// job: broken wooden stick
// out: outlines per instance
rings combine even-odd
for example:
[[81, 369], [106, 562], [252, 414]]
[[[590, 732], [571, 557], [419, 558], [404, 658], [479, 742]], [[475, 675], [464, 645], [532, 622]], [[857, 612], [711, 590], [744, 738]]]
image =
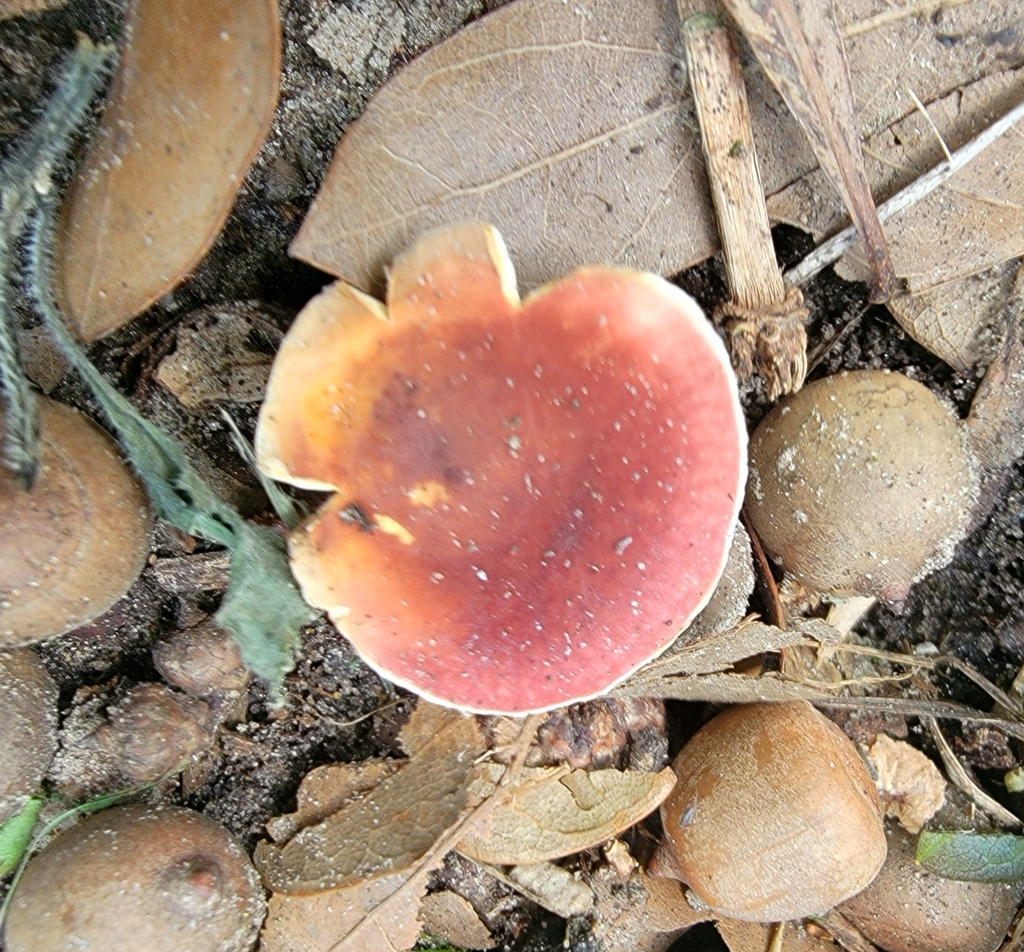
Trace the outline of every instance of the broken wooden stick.
[[765, 379], [769, 400], [801, 389], [807, 370], [805, 321], [807, 313], [800, 290], [795, 287], [786, 290], [775, 256], [751, 128], [749, 107], [742, 75], [729, 32], [719, 17], [709, 12], [690, 15], [686, 0], [678, 0], [683, 38], [717, 222], [724, 255], [730, 299], [715, 315], [727, 332], [734, 367], [742, 380], [756, 372]]

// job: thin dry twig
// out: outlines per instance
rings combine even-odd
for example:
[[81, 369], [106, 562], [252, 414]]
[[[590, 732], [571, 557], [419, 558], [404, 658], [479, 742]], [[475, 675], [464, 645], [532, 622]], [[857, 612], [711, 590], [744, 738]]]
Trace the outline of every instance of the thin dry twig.
[[[940, 186], [1024, 117], [1024, 100], [969, 142], [952, 154], [952, 161], [943, 162], [923, 175], [878, 207], [879, 221], [884, 222], [910, 207]], [[835, 262], [851, 247], [859, 241], [860, 235], [851, 225], [821, 245], [783, 276], [787, 288], [802, 285], [827, 266]]]
[[976, 805], [989, 814], [999, 825], [1007, 827], [1021, 827], [1021, 820], [995, 800], [977, 785], [955, 755], [934, 717], [927, 716], [922, 719], [930, 732], [937, 746], [942, 760], [951, 781], [968, 795]]
[[725, 327], [736, 372], [744, 380], [756, 373], [765, 379], [769, 400], [800, 389], [806, 375], [806, 309], [799, 289], [786, 290], [776, 258], [751, 127], [749, 106], [740, 66], [729, 31], [718, 16], [704, 11], [690, 16], [691, 0], [677, 0], [689, 77], [701, 133], [702, 145], [725, 263], [730, 300], [716, 311], [715, 319]]
[[974, 1], [972, 0], [922, 0], [922, 2], [912, 3], [902, 7], [894, 7], [875, 15], [853, 23], [841, 28], [841, 33], [844, 38], [849, 38], [863, 34], [903, 19], [927, 15], [941, 8], [950, 8]]

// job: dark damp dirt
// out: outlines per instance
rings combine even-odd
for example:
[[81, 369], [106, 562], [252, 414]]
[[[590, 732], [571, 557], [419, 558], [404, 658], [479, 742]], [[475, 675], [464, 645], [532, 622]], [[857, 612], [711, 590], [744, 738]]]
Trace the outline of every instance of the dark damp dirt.
[[[91, 348], [90, 357], [149, 418], [181, 440], [201, 474], [249, 517], [274, 523], [258, 481], [234, 451], [220, 410], [226, 409], [251, 440], [259, 405], [223, 399], [190, 411], [154, 379], [159, 361], [177, 347], [177, 334], [198, 308], [235, 301], [254, 302], [269, 326], [283, 332], [299, 308], [329, 279], [285, 252], [323, 177], [338, 137], [359, 113], [378, 84], [410, 57], [500, 3], [487, 0], [370, 0], [359, 7], [369, 23], [400, 23], [384, 48], [372, 44], [361, 68], [341, 74], [314, 53], [306, 40], [331, 7], [329, 0], [283, 0], [284, 66], [281, 102], [270, 136], [251, 170], [220, 238], [189, 279], [134, 322]], [[411, 703], [368, 669], [325, 621], [306, 631], [297, 667], [286, 679], [283, 706], [272, 707], [262, 686], [253, 684], [239, 704], [221, 713], [204, 751], [182, 781], [150, 794], [185, 804], [222, 822], [251, 849], [271, 815], [294, 808], [294, 792], [304, 772], [319, 764], [392, 756], [399, 752], [396, 738]], [[958, 548], [953, 563], [916, 585], [899, 613], [879, 605], [860, 629], [879, 648], [905, 652], [924, 642], [963, 659], [1005, 689], [1024, 662], [1024, 464], [1008, 470], [992, 510]], [[150, 565], [126, 597], [99, 621], [36, 649], [59, 686], [65, 748], [135, 684], [162, 680], [151, 655], [152, 644], [205, 621], [217, 606], [225, 572], [207, 544], [160, 525]], [[981, 373], [957, 374], [906, 335], [884, 308], [868, 306], [864, 287], [842, 281], [828, 270], [806, 292], [813, 319], [808, 328], [813, 379], [842, 369], [883, 368], [902, 371], [943, 395], [965, 415]], [[98, 40], [118, 38], [120, 2], [74, 0], [63, 8], [0, 22], [0, 155], [36, 121], [61, 57], [81, 31]], [[520, 899], [509, 887], [453, 859], [436, 876], [474, 901], [505, 946], [525, 950], [598, 948], [583, 922], [565, 923]], [[996, 780], [1020, 759], [1020, 749], [998, 733], [950, 729], [957, 754], [985, 781]], [[710, 311], [726, 296], [720, 264], [714, 259], [676, 279]], [[83, 791], [114, 782], [78, 757], [66, 757], [50, 784]], [[703, 705], [670, 704], [671, 751], [709, 714]], [[96, 406], [73, 374], [57, 374], [50, 395], [98, 416]], [[947, 697], [988, 709], [991, 703], [968, 679], [952, 674], [942, 684]], [[807, 235], [780, 228], [775, 235], [781, 262], [795, 262], [811, 248]], [[758, 388], [747, 388], [743, 398], [752, 428], [768, 408]], [[988, 789], [1019, 814], [1024, 801], [993, 782]], [[707, 948], [711, 936], [697, 930], [673, 949]], [[15, 301], [26, 329], [37, 323], [18, 288]]]

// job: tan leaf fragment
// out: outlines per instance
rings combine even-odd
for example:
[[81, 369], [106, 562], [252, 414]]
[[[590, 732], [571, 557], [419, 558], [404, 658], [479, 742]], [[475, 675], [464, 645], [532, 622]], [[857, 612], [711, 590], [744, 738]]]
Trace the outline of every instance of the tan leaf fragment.
[[496, 941], [468, 901], [449, 889], [426, 896], [420, 905], [419, 916], [425, 931], [430, 937], [440, 939], [457, 948], [479, 950], [491, 949], [496, 945]]
[[214, 242], [268, 128], [276, 103], [280, 69], [279, 21], [276, 0], [139, 0], [130, 7], [126, 29], [128, 41], [112, 86], [108, 108], [62, 207], [55, 252], [57, 298], [64, 313], [82, 338], [91, 341], [126, 322], [177, 284]]
[[597, 899], [593, 914], [594, 932], [603, 952], [664, 952], [679, 933], [701, 922], [711, 921], [715, 916], [706, 909], [698, 909], [687, 901], [685, 889], [680, 883], [665, 879], [655, 879], [638, 872], [625, 884], [608, 879], [597, 879], [593, 884]]
[[[406, 873], [391, 874], [350, 886], [302, 896], [274, 892], [268, 903], [268, 913], [261, 935], [260, 952], [403, 952], [414, 945], [422, 928], [416, 914], [427, 885], [427, 872], [423, 872], [412, 882]], [[389, 899], [393, 900], [386, 916], [377, 916], [373, 913]]]
[[253, 403], [262, 401], [276, 348], [280, 345], [281, 333], [260, 312], [258, 308], [238, 301], [201, 309], [177, 328], [177, 349], [161, 361], [155, 375], [158, 382], [177, 397], [183, 405], [193, 409], [207, 403], [224, 400], [239, 403]]
[[553, 913], [567, 919], [588, 914], [593, 905], [595, 896], [590, 887], [579, 880], [568, 870], [549, 862], [518, 864], [508, 872], [507, 879], [525, 896]]
[[[729, 671], [739, 662], [760, 654], [774, 652], [803, 643], [809, 639], [816, 643], [831, 643], [841, 640], [837, 632], [819, 619], [796, 619], [786, 631], [753, 619], [742, 621], [735, 627], [709, 635], [662, 656], [641, 669], [613, 691], [613, 695], [629, 696], [674, 697], [681, 695], [659, 693], [675, 681], [683, 682], [687, 678], [695, 684], [705, 680], [697, 676]], [[757, 679], [745, 678], [749, 682]]]
[[432, 737], [415, 746], [415, 755], [361, 798], [346, 803], [338, 812], [300, 831], [285, 846], [258, 843], [253, 860], [270, 888], [281, 893], [310, 893], [353, 884], [365, 879], [404, 870], [423, 858], [445, 832], [453, 827], [469, 804], [468, 791], [474, 760], [486, 747], [475, 720], [452, 710], [437, 715], [432, 705], [425, 709], [436, 729]]
[[607, 840], [634, 824], [654, 810], [669, 793], [676, 779], [668, 767], [656, 774], [614, 770], [585, 771], [556, 768], [525, 768], [520, 784], [507, 802], [496, 808], [485, 824], [476, 828], [459, 842], [459, 851], [480, 862], [508, 865], [538, 862], [572, 854]]
[[303, 777], [297, 795], [297, 810], [293, 813], [277, 816], [267, 822], [267, 829], [274, 841], [280, 843], [287, 841], [300, 830], [312, 824], [320, 822], [344, 807], [348, 801], [370, 792], [385, 778], [396, 772], [402, 765], [402, 761], [371, 761], [351, 764], [346, 763], [325, 765], [315, 768]]
[[906, 742], [893, 739], [884, 734], [879, 734], [875, 742], [867, 751], [867, 758], [875, 775], [875, 784], [887, 816], [895, 817], [908, 832], [916, 834], [942, 806], [945, 794], [946, 782], [938, 768], [926, 755]]
[[890, 311], [907, 333], [955, 370], [962, 372], [976, 365], [984, 365], [992, 359], [1000, 341], [999, 318], [1006, 306], [1019, 265], [1019, 261], [1011, 260], [947, 284], [941, 284], [912, 295], [896, 295], [888, 304]]

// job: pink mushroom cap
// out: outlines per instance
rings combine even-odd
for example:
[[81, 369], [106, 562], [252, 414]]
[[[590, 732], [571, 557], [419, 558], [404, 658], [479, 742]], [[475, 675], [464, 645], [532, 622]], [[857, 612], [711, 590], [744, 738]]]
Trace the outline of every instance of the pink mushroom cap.
[[334, 493], [320, 511], [291, 537], [292, 568], [309, 602], [323, 608], [364, 659], [385, 677], [437, 703], [472, 711], [522, 714], [599, 696], [667, 647], [709, 600], [725, 564], [746, 478], [746, 430], [728, 354], [692, 298], [656, 275], [606, 267], [586, 268], [519, 301], [513, 268], [499, 233], [485, 224], [464, 224], [426, 234], [393, 265], [386, 307], [341, 281], [327, 288], [299, 314], [276, 359], [256, 436], [260, 467], [275, 479]]

